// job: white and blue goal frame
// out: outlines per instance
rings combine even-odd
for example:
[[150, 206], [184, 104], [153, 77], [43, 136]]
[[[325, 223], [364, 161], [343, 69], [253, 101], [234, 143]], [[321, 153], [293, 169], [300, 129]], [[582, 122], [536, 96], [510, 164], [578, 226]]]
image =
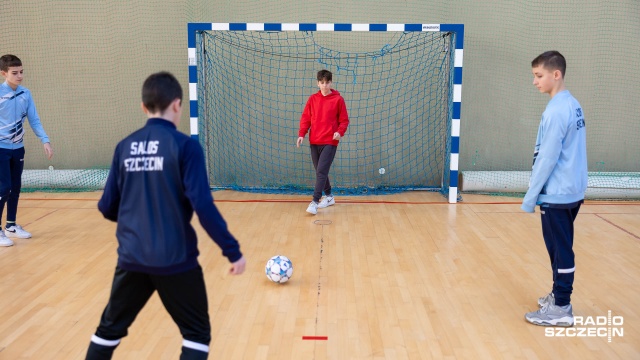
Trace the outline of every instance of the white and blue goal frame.
[[340, 23], [187, 23], [188, 43], [190, 131], [193, 138], [198, 139], [198, 103], [197, 88], [198, 84], [196, 50], [196, 32], [201, 31], [340, 31], [344, 32], [355, 31], [400, 31], [404, 32], [415, 31], [450, 32], [455, 33], [454, 71], [453, 78], [453, 107], [451, 117], [451, 147], [449, 177], [449, 188], [448, 197], [449, 203], [455, 203], [459, 200], [458, 187], [458, 173], [460, 138], [460, 125], [462, 78], [464, 31], [464, 24], [362, 24]]

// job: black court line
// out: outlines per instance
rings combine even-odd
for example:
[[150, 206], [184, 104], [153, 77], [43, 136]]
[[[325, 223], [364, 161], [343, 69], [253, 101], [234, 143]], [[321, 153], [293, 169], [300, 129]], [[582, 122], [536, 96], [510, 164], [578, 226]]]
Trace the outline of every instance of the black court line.
[[[319, 269], [317, 283], [317, 292], [316, 307], [315, 324], [314, 333], [317, 334], [319, 315], [319, 307], [320, 299], [322, 288], [321, 281], [323, 266], [323, 257], [324, 247], [323, 249], [324, 241], [324, 225], [329, 225], [333, 222], [330, 220], [315, 220], [314, 224], [322, 226], [320, 241], [319, 262]], [[302, 336], [302, 340], [328, 340], [328, 336], [319, 336]]]

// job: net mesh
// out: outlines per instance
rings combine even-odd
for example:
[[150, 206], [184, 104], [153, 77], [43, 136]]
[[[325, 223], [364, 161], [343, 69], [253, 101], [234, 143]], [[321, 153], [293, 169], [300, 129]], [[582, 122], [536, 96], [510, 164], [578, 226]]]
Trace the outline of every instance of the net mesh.
[[341, 141], [329, 175], [335, 192], [346, 194], [390, 192], [417, 188], [441, 190], [449, 145], [451, 96], [452, 34], [435, 32], [382, 32], [378, 33], [290, 31], [276, 32], [252, 31], [209, 31], [200, 33], [197, 43], [199, 128], [200, 139], [207, 154], [210, 182], [213, 186], [243, 190], [296, 192], [311, 189], [316, 180], [306, 141], [300, 148], [295, 147], [301, 113], [309, 96], [318, 91], [316, 77], [317, 70], [326, 69], [333, 73], [333, 86], [345, 99], [350, 122], [347, 132]]

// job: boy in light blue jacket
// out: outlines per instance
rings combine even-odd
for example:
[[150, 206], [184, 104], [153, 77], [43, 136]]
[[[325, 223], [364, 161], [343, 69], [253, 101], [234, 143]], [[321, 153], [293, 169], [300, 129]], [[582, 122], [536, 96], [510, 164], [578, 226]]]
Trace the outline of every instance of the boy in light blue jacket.
[[582, 203], [587, 186], [587, 162], [585, 117], [580, 104], [565, 87], [564, 79], [566, 60], [558, 51], [548, 51], [538, 56], [532, 61], [533, 83], [541, 92], [549, 94], [551, 98], [542, 116], [537, 136], [533, 159], [533, 165], [529, 188], [524, 198], [521, 208], [527, 212], [533, 212], [536, 205], [540, 206], [543, 237], [550, 257], [553, 274], [553, 288], [550, 293], [538, 299], [539, 310], [525, 314], [525, 319], [531, 323], [544, 326], [572, 326], [574, 322], [572, 307], [570, 299], [573, 288], [575, 265], [573, 247], [574, 228], [573, 224]]
[[0, 75], [6, 79], [0, 86], [0, 220], [1, 220], [5, 203], [7, 207], [6, 225], [3, 232], [0, 224], [0, 246], [13, 246], [13, 241], [8, 237], [23, 238], [21, 239], [31, 238], [31, 234], [16, 223], [18, 203], [21, 189], [21, 177], [23, 172], [25, 151], [23, 140], [25, 133], [25, 119], [43, 144], [45, 154], [49, 160], [53, 155], [53, 149], [41, 123], [30, 91], [21, 85], [23, 78], [23, 69], [21, 60], [15, 55], [8, 54], [0, 57]]

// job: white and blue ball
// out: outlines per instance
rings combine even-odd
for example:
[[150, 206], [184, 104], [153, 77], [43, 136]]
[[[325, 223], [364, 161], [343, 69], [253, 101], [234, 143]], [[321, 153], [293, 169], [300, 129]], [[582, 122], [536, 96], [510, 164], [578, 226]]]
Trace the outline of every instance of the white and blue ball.
[[280, 255], [276, 255], [268, 260], [267, 265], [266, 263], [265, 271], [267, 278], [273, 282], [280, 283], [284, 283], [288, 281], [291, 277], [293, 272], [293, 268], [292, 263], [286, 256]]

